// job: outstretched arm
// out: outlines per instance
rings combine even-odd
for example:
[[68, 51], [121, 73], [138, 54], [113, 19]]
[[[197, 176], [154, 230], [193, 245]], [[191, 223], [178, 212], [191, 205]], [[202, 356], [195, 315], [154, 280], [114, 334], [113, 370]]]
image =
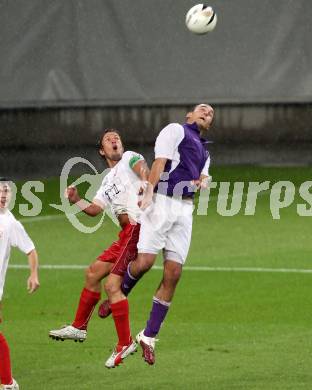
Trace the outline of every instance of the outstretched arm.
[[164, 172], [165, 165], [168, 159], [164, 158], [156, 158], [152, 165], [150, 173], [148, 178], [147, 185], [141, 204], [141, 209], [145, 209], [152, 203], [152, 199], [155, 186], [157, 185], [160, 179], [161, 174]]
[[65, 191], [65, 197], [67, 197], [70, 203], [74, 204], [78, 207], [86, 214], [93, 217], [96, 216], [103, 211], [103, 208], [98, 204], [94, 202], [91, 203], [85, 200], [80, 198], [77, 188], [73, 186], [69, 186]]
[[132, 168], [133, 170], [142, 181], [145, 182], [149, 179], [148, 178], [150, 172], [147, 164], [145, 160], [139, 160]]
[[180, 144], [184, 137], [184, 128], [179, 124], [175, 123], [171, 123], [161, 130], [161, 131], [157, 137], [155, 144], [155, 159], [152, 165], [150, 174], [148, 180], [148, 184], [141, 204], [141, 208], [144, 209], [148, 207], [151, 204], [155, 186], [157, 185], [160, 179], [162, 173], [164, 172], [166, 163], [169, 160], [173, 160], [174, 156], [179, 144]]
[[150, 174], [148, 179], [149, 185], [152, 189], [152, 192], [158, 183], [160, 179], [161, 174], [164, 172], [166, 161], [167, 163], [167, 158], [156, 158], [152, 165]]
[[30, 253], [27, 254], [30, 271], [30, 275], [27, 281], [27, 288], [30, 294], [37, 290], [40, 285], [38, 275], [38, 257], [37, 252], [34, 248]]

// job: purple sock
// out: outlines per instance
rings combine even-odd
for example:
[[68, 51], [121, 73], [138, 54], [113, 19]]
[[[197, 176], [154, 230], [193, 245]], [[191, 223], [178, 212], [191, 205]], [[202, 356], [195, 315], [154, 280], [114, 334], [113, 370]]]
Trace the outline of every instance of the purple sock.
[[155, 337], [158, 333], [167, 313], [170, 305], [170, 303], [168, 302], [163, 301], [159, 300], [155, 297], [153, 299], [153, 304], [152, 309], [150, 313], [150, 317], [147, 323], [146, 327], [144, 331], [144, 335], [148, 337]]
[[132, 289], [136, 284], [139, 280], [139, 278], [137, 279], [132, 276], [130, 272], [130, 264], [128, 264], [127, 271], [125, 272], [121, 286], [121, 289], [124, 295], [126, 296], [130, 293]]

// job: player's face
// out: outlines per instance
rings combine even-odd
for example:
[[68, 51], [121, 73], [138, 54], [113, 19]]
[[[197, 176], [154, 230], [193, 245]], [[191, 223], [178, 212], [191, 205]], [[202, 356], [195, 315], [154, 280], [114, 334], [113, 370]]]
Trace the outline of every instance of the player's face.
[[0, 183], [0, 209], [4, 209], [8, 207], [11, 197], [11, 189], [8, 183]]
[[113, 132], [109, 132], [104, 135], [102, 142], [100, 153], [108, 159], [112, 160], [113, 161], [117, 161], [121, 160], [123, 153], [123, 146], [120, 137], [117, 133]]
[[196, 122], [197, 126], [202, 130], [206, 130], [211, 126], [213, 119], [214, 115], [214, 111], [212, 107], [210, 105], [202, 104], [198, 104], [193, 111], [187, 114], [187, 117], [188, 123], [192, 123]]

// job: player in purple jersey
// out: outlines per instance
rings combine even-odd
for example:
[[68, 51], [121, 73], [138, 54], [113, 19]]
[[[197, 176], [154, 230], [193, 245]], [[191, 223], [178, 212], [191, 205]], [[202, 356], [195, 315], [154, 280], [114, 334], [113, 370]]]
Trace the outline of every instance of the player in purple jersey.
[[150, 269], [154, 263], [158, 252], [163, 249], [164, 261], [164, 267], [163, 278], [153, 298], [153, 303], [151, 312], [145, 328], [136, 336], [136, 340], [142, 346], [144, 360], [151, 365], [155, 363], [155, 338], [158, 333], [168, 311], [188, 253], [191, 238], [192, 224], [193, 200], [196, 189], [206, 186], [209, 176], [208, 170], [210, 162], [210, 158], [205, 146], [206, 142], [200, 135], [211, 127], [214, 115], [214, 109], [209, 104], [198, 104], [191, 112], [187, 113], [185, 124], [171, 123], [164, 128], [157, 137], [155, 145], [155, 160], [152, 166], [147, 185], [141, 204], [141, 208], [146, 211], [142, 214], [140, 236], [138, 244], [138, 257], [129, 264], [122, 283], [122, 291], [126, 297], [142, 275]]

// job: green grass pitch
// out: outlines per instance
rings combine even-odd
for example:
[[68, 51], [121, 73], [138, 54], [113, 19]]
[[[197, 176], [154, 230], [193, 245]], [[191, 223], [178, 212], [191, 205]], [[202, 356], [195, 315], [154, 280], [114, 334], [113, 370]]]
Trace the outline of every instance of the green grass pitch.
[[[142, 361], [140, 350], [115, 369], [107, 370], [103, 364], [117, 342], [112, 319], [101, 320], [95, 314], [90, 322], [87, 341], [81, 344], [69, 341], [57, 342], [48, 339], [48, 331], [72, 321], [84, 279], [83, 270], [55, 270], [44, 269], [40, 271], [41, 286], [37, 293], [31, 296], [26, 293], [27, 269], [11, 269], [7, 273], [3, 306], [4, 321], [1, 327], [10, 345], [14, 376], [23, 390], [141, 389], [156, 390], [166, 389], [253, 390], [286, 390], [311, 389], [312, 377], [312, 274], [298, 273], [196, 271], [185, 270], [178, 286], [174, 300], [156, 344], [156, 365], [151, 367]], [[217, 190], [213, 190], [207, 216], [195, 216], [191, 249], [186, 266], [312, 269], [312, 217], [298, 217], [296, 210], [296, 203], [304, 203], [298, 194], [299, 184], [312, 178], [312, 168], [283, 168], [218, 167], [212, 173], [215, 181], [269, 181], [288, 180], [295, 182], [297, 191], [294, 203], [281, 211], [281, 220], [273, 220], [269, 209], [269, 191], [259, 197], [255, 216], [246, 216], [241, 212], [233, 217], [221, 217], [216, 211]], [[36, 244], [41, 264], [88, 265], [116, 237], [118, 230], [108, 219], [100, 230], [88, 235], [76, 231], [64, 217], [59, 219], [23, 221], [27, 230]], [[144, 327], [150, 310], [153, 293], [161, 278], [161, 270], [151, 270], [137, 286], [129, 298], [133, 336]], [[47, 203], [57, 203], [57, 180], [47, 180], [45, 193], [39, 195], [44, 205], [43, 214], [57, 214]], [[14, 249], [10, 264], [26, 264], [26, 258]], [[13, 213], [18, 217], [17, 208]]]

